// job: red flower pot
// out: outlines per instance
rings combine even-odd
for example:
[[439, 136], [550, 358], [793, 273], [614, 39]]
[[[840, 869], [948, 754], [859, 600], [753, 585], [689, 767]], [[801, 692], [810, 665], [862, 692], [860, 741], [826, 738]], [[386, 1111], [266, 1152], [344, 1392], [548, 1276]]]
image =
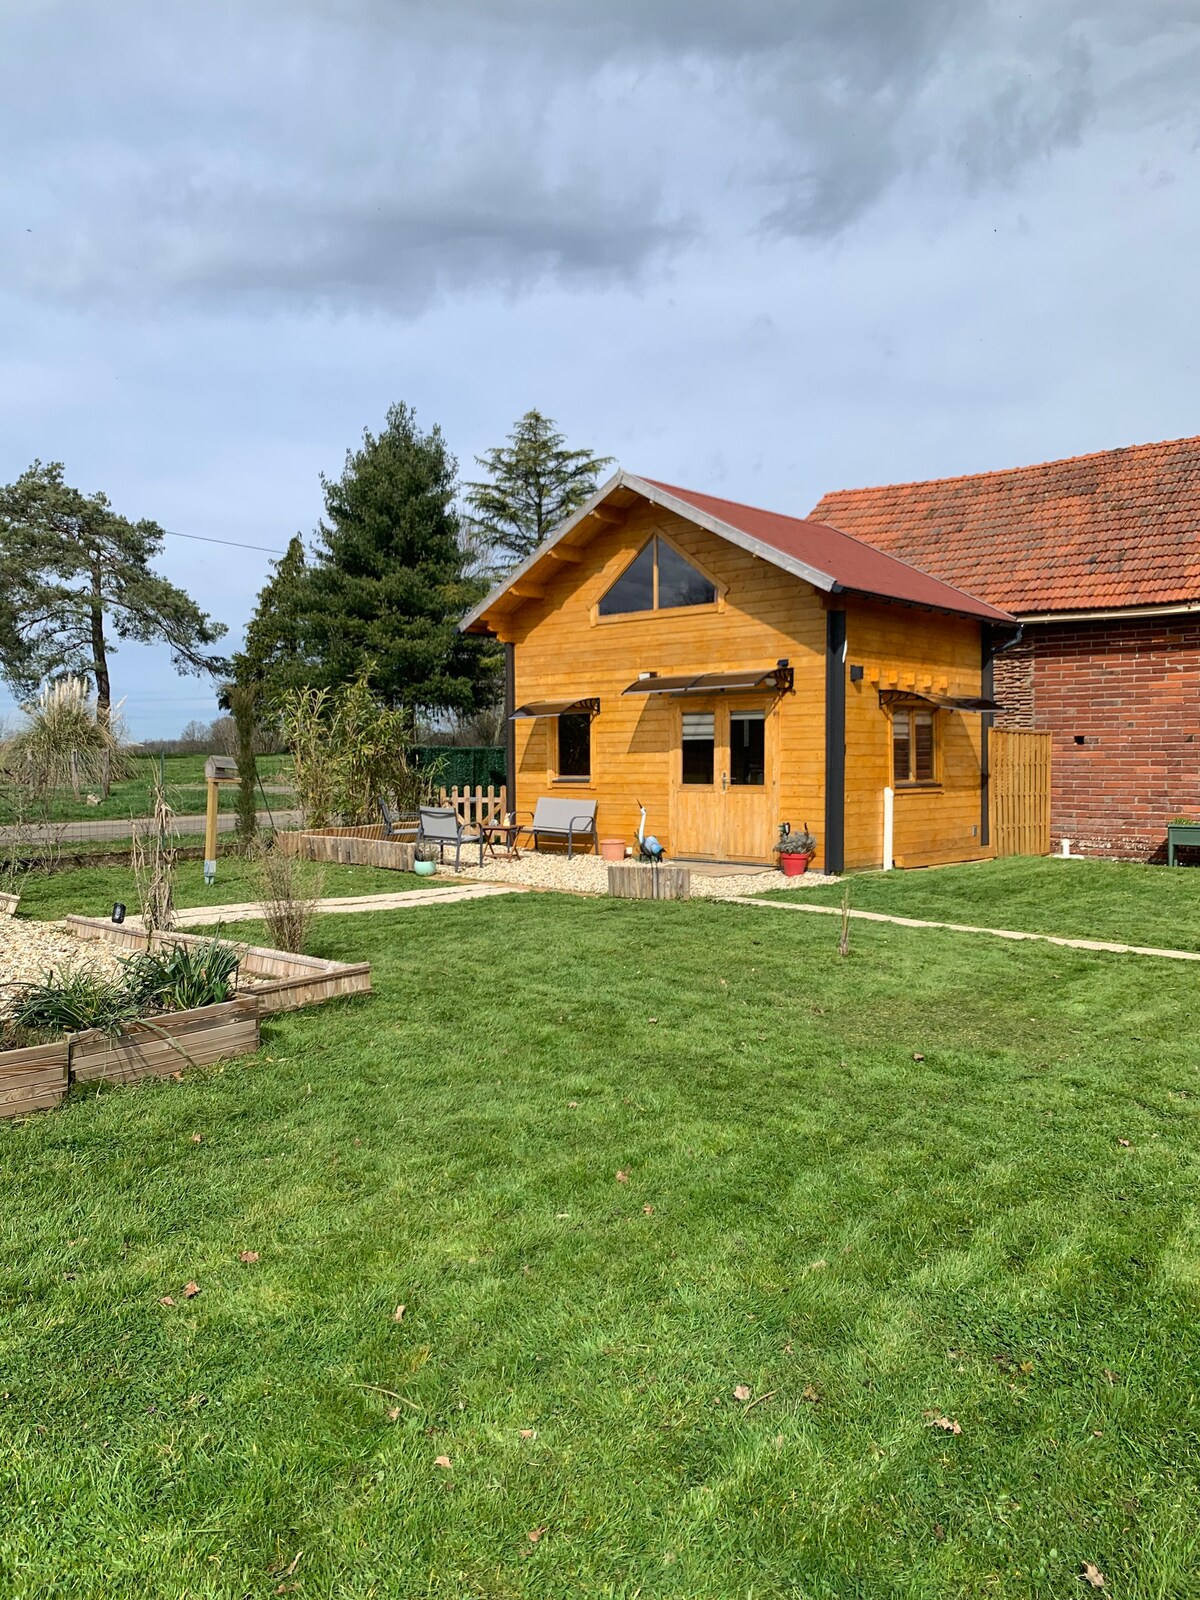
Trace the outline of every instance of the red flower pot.
[[791, 854], [781, 854], [779, 859], [781, 868], [785, 876], [796, 876], [803, 875], [807, 870], [810, 859], [809, 855]]

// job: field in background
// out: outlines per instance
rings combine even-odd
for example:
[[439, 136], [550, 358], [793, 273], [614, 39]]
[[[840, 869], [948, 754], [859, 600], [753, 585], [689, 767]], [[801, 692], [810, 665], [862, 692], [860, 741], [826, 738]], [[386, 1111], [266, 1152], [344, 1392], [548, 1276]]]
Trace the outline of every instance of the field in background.
[[[84, 797], [77, 803], [70, 789], [60, 792], [49, 809], [32, 805], [24, 820], [30, 822], [57, 821], [121, 822], [148, 816], [153, 808], [152, 791], [160, 770], [159, 757], [139, 756], [134, 758], [134, 774], [128, 779], [113, 785], [109, 798], [98, 805], [88, 805]], [[199, 814], [205, 810], [204, 755], [172, 755], [160, 758], [169, 802], [178, 814]], [[272, 806], [283, 808], [292, 803], [289, 779], [291, 764], [289, 755], [259, 756], [258, 772]], [[236, 809], [236, 786], [222, 786], [220, 793], [221, 810]], [[18, 817], [0, 794], [0, 826], [17, 822]], [[265, 808], [259, 795], [260, 811]]]

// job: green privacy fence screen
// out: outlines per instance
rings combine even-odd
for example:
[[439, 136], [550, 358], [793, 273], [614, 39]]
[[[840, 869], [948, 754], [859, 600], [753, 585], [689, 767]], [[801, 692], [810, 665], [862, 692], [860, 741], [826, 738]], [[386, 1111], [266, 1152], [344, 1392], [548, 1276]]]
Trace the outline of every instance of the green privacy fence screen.
[[456, 746], [417, 746], [413, 752], [417, 767], [428, 769], [436, 764], [440, 782], [448, 788], [500, 786], [506, 782], [505, 750], [503, 746], [460, 747]]

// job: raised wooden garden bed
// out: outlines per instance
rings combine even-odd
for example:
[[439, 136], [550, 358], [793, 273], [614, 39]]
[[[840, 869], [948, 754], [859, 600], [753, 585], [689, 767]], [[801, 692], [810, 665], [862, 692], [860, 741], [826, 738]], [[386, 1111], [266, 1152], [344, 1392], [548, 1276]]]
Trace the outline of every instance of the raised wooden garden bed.
[[[241, 971], [255, 986], [230, 1002], [163, 1015], [127, 1026], [116, 1038], [93, 1029], [48, 1044], [0, 1052], [0, 1119], [58, 1105], [71, 1082], [131, 1082], [254, 1052], [259, 1048], [261, 1016], [297, 1009], [354, 994], [371, 992], [370, 963], [341, 963], [259, 947], [242, 947]], [[69, 915], [66, 925], [80, 940], [109, 943], [130, 952], [171, 945], [208, 943], [207, 936], [180, 932], [149, 936], [139, 926]]]
[[224, 1003], [156, 1017], [151, 1021], [131, 1024], [115, 1037], [93, 1030], [69, 1036], [70, 1053], [69, 1070], [73, 1082], [132, 1082], [149, 1077], [171, 1075], [186, 1067], [205, 1065], [258, 1050], [260, 1042], [259, 1007], [253, 994]]
[[64, 1039], [45, 1044], [0, 1052], [0, 1117], [12, 1117], [58, 1105], [66, 1094], [69, 1081], [69, 1040]]
[[[342, 997], [371, 992], [370, 963], [342, 963], [260, 947], [242, 947], [241, 973], [256, 981], [252, 993], [262, 1014], [294, 1010]], [[65, 918], [67, 927], [80, 939], [95, 941], [104, 940], [130, 952], [180, 944], [207, 944], [209, 936], [174, 932], [150, 936], [134, 923], [117, 925], [105, 920], [72, 915]]]
[[364, 825], [358, 827], [314, 829], [277, 833], [276, 844], [284, 852], [310, 861], [349, 865], [363, 865], [410, 872], [414, 870], [416, 843], [385, 838], [382, 825]]

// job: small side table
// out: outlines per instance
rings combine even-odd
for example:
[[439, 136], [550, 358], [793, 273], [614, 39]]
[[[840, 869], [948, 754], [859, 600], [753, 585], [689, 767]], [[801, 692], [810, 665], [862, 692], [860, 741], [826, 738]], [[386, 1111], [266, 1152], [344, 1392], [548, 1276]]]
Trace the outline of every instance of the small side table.
[[483, 840], [486, 854], [495, 860], [519, 860], [520, 856], [517, 841], [521, 828], [516, 822], [492, 823], [479, 824], [480, 834]]

